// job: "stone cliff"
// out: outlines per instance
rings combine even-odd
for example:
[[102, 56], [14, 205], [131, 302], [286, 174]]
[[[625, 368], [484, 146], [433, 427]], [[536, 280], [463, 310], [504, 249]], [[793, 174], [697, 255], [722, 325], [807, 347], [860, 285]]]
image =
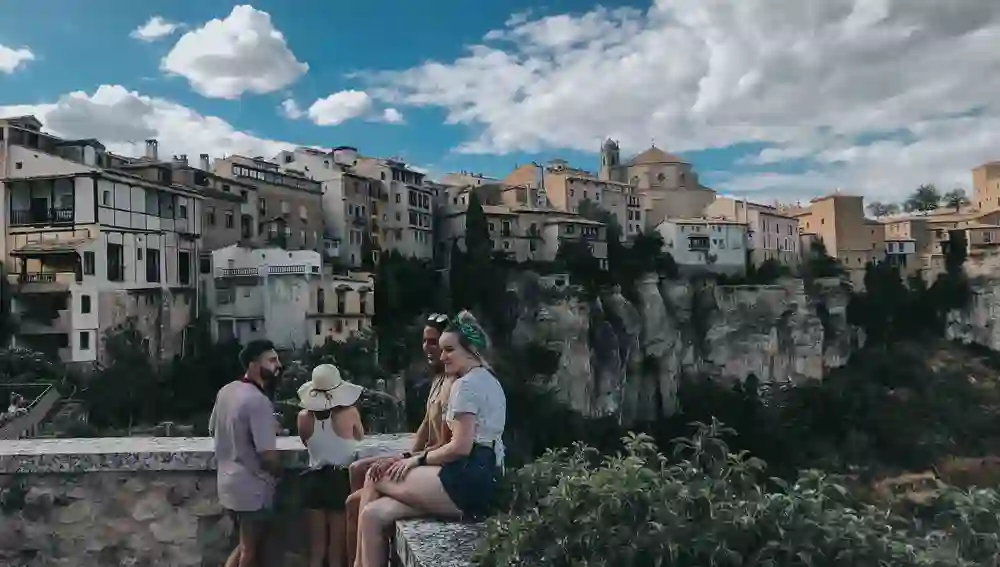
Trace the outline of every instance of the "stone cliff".
[[986, 347], [995, 351], [1000, 351], [1000, 326], [997, 322], [997, 317], [1000, 312], [1000, 279], [993, 277], [977, 277], [972, 280], [972, 296], [969, 304], [965, 309], [952, 311], [948, 316], [946, 330], [946, 337], [967, 344], [975, 344]]
[[822, 378], [826, 369], [844, 364], [857, 338], [845, 319], [849, 295], [836, 280], [819, 280], [807, 290], [803, 280], [789, 279], [770, 286], [718, 286], [708, 282], [662, 280], [653, 274], [637, 282], [633, 299], [629, 300], [619, 290], [592, 300], [581, 299], [580, 294], [548, 288], [536, 275], [528, 274], [515, 283], [513, 291], [519, 299], [512, 339], [515, 346], [535, 342], [558, 354], [560, 364], [551, 381], [562, 400], [582, 414], [591, 417], [614, 415], [627, 425], [676, 412], [676, 393], [681, 376], [698, 374], [739, 381], [754, 373], [764, 383], [796, 382]]

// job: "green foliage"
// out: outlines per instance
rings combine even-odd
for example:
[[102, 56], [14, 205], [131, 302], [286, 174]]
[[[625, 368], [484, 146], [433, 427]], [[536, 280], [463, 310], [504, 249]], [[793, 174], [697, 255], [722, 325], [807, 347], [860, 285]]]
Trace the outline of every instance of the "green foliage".
[[484, 567], [599, 565], [628, 567], [657, 565], [681, 567], [805, 566], [844, 567], [875, 565], [942, 567], [990, 564], [1000, 551], [995, 535], [1000, 509], [995, 491], [951, 492], [939, 500], [935, 521], [928, 526], [856, 499], [842, 478], [815, 471], [802, 472], [793, 482], [764, 481], [765, 462], [731, 450], [722, 438], [733, 433], [714, 420], [708, 425], [698, 424], [693, 437], [674, 440], [667, 455], [659, 453], [649, 436], [629, 435], [624, 453], [601, 458], [585, 445], [552, 453], [511, 474], [508, 512], [488, 521], [485, 541], [475, 559]]
[[726, 276], [721, 274], [717, 276], [717, 280], [720, 285], [771, 285], [778, 281], [779, 279], [792, 276], [792, 270], [787, 266], [774, 259], [767, 259], [758, 266], [748, 260], [747, 265], [747, 273], [743, 276]]
[[419, 318], [435, 310], [444, 311], [440, 304], [441, 278], [430, 262], [411, 258], [405, 258], [396, 251], [381, 255], [375, 275], [375, 313], [373, 321], [380, 344], [381, 363], [390, 374], [400, 371], [408, 365], [413, 355], [412, 343], [423, 323]]
[[800, 269], [800, 275], [806, 280], [821, 278], [833, 278], [842, 277], [845, 272], [844, 268], [840, 262], [835, 258], [829, 255], [824, 243], [820, 239], [812, 242], [809, 251], [804, 255]]
[[897, 214], [900, 210], [899, 204], [894, 203], [885, 203], [877, 201], [874, 201], [868, 204], [867, 209], [870, 214], [875, 217], [882, 217]]
[[957, 212], [964, 206], [969, 204], [969, 200], [964, 189], [960, 188], [956, 188], [944, 194], [942, 201], [948, 206], [954, 208]]
[[867, 348], [854, 354], [846, 366], [831, 370], [824, 380], [797, 385], [757, 387], [750, 378], [742, 385], [728, 386], [698, 375], [681, 381], [678, 396], [682, 412], [647, 428], [663, 442], [684, 431], [688, 422], [722, 418], [736, 430], [732, 444], [768, 461], [776, 473], [786, 478], [802, 468], [815, 467], [843, 472], [859, 468], [866, 470], [897, 469], [926, 470], [948, 455], [983, 455], [1000, 444], [1000, 394], [968, 381], [972, 371], [952, 361], [944, 365], [929, 357], [931, 353], [943, 352], [960, 361], [969, 355], [964, 351], [939, 350], [938, 345], [906, 342]]
[[907, 199], [904, 203], [904, 210], [908, 212], [927, 212], [932, 211], [940, 206], [942, 199], [942, 195], [933, 184], [925, 184], [918, 187]]

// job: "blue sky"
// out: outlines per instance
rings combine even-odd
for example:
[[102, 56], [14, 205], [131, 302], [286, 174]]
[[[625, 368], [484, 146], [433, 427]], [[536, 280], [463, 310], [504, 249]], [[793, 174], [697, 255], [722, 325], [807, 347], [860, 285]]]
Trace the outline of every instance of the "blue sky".
[[[928, 3], [899, 0], [747, 0], [738, 6], [719, 0], [662, 0], [596, 4], [582, 0], [479, 2], [441, 0], [431, 3], [372, 0], [360, 3], [255, 1], [238, 16], [233, 1], [36, 0], [0, 2], [0, 111], [33, 110], [57, 133], [99, 137], [115, 150], [128, 151], [145, 135], [155, 135], [169, 152], [193, 154], [260, 151], [298, 144], [321, 146], [354, 145], [367, 155], [396, 155], [435, 174], [462, 169], [502, 176], [518, 163], [560, 156], [579, 166], [596, 169], [596, 150], [605, 135], [620, 139], [628, 154], [654, 143], [691, 161], [709, 186], [760, 199], [804, 199], [839, 187], [880, 199], [895, 199], [923, 182], [969, 187], [969, 167], [1000, 156], [1000, 83], [995, 45], [1000, 45], [1000, 9], [990, 0], [966, 0], [947, 10]], [[133, 32], [155, 16], [177, 29], [141, 40]], [[294, 101], [293, 118], [280, 110], [284, 101]], [[403, 120], [386, 121], [388, 108]]]

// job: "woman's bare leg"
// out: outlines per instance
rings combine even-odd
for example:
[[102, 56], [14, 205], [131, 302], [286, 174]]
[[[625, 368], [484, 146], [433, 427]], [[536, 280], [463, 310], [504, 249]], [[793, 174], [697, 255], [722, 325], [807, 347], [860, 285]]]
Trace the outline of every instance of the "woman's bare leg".
[[346, 557], [346, 550], [347, 534], [345, 526], [345, 514], [342, 512], [333, 512], [327, 515], [327, 519], [329, 528], [327, 555], [328, 559], [328, 567], [344, 567], [349, 564], [345, 563]]
[[360, 459], [351, 463], [348, 468], [351, 490], [353, 492], [360, 490], [364, 485], [368, 469], [376, 462], [385, 457], [374, 456]]
[[384, 478], [376, 482], [374, 488], [381, 495], [390, 497], [418, 510], [424, 515], [440, 517], [455, 518], [461, 517], [462, 513], [444, 490], [439, 478], [440, 466], [422, 466], [411, 469], [403, 480], [399, 482]]
[[346, 546], [346, 555], [347, 561], [346, 565], [355, 565], [355, 560], [357, 555], [358, 537], [358, 523], [362, 494], [362, 490], [357, 490], [350, 495], [347, 500], [345, 506], [346, 520], [345, 518]]
[[391, 498], [381, 498], [372, 502], [363, 508], [359, 520], [359, 527], [360, 545], [359, 549], [360, 567], [385, 567], [388, 563], [388, 529], [395, 521], [407, 518], [417, 517], [421, 515], [419, 511]]
[[306, 509], [306, 515], [309, 537], [309, 563], [310, 567], [323, 567], [327, 544], [327, 536], [326, 513], [322, 510]]

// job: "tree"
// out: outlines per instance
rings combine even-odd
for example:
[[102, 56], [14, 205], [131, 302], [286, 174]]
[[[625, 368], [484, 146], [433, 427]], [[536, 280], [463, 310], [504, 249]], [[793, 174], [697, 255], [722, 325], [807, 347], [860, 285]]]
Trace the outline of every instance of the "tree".
[[809, 250], [804, 257], [800, 270], [804, 278], [822, 278], [839, 277], [844, 274], [844, 269], [839, 260], [830, 256], [822, 240], [817, 240], [812, 242]]
[[954, 208], [957, 213], [963, 206], [969, 205], [969, 200], [964, 189], [960, 188], [955, 188], [944, 195], [943, 200], [945, 204], [953, 208]]
[[885, 203], [878, 201], [874, 201], [867, 206], [869, 213], [875, 217], [882, 217], [895, 214], [899, 212], [899, 205], [895, 203]]
[[907, 199], [904, 204], [904, 209], [908, 212], [925, 212], [932, 211], [938, 208], [942, 200], [942, 196], [936, 187], [931, 184], [925, 184], [918, 187]]

